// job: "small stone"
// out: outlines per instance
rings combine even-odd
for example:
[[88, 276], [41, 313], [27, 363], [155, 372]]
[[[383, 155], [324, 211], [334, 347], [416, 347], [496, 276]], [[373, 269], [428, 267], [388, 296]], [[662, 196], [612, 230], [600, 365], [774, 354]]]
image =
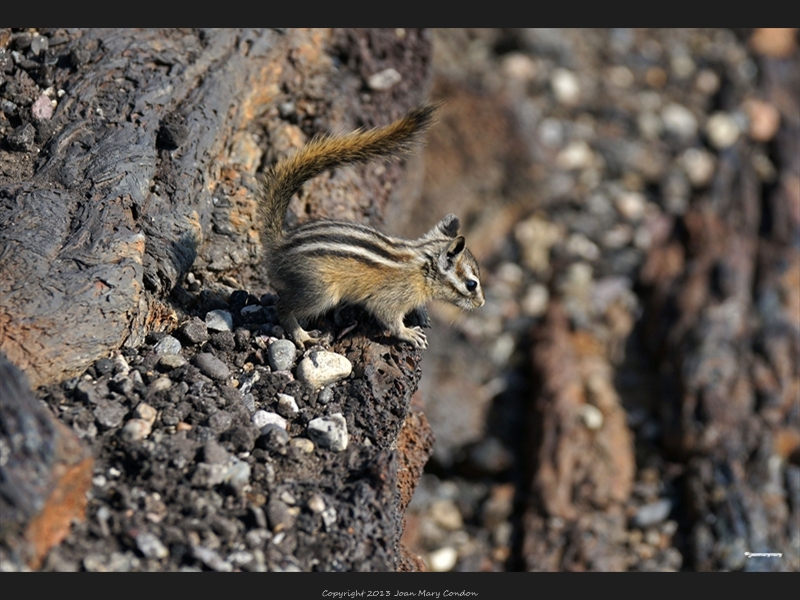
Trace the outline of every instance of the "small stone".
[[130, 442], [140, 441], [149, 435], [152, 429], [151, 424], [141, 419], [130, 419], [121, 430], [121, 435], [124, 440]]
[[707, 96], [711, 96], [719, 90], [721, 83], [719, 75], [711, 69], [704, 69], [699, 72], [695, 80], [695, 89], [702, 94]]
[[178, 340], [170, 335], [165, 335], [159, 342], [155, 344], [154, 349], [155, 353], [159, 355], [174, 355], [180, 353], [182, 346]]
[[35, 132], [34, 126], [29, 123], [24, 124], [19, 126], [10, 134], [6, 138], [8, 143], [12, 150], [29, 152], [34, 148]]
[[258, 446], [266, 450], [280, 453], [284, 453], [284, 447], [289, 443], [289, 435], [285, 430], [272, 422], [261, 429], [261, 434], [257, 441]]
[[223, 482], [228, 472], [229, 468], [227, 464], [210, 464], [203, 462], [197, 464], [196, 468], [191, 480], [191, 486], [209, 489]]
[[230, 466], [223, 479], [224, 484], [225, 483], [237, 493], [241, 493], [249, 482], [251, 473], [251, 469], [248, 463], [234, 458]]
[[115, 366], [114, 361], [108, 358], [103, 358], [96, 361], [93, 365], [98, 376], [106, 375], [112, 372]]
[[287, 419], [296, 416], [299, 412], [299, 408], [294, 397], [286, 394], [278, 394], [278, 410], [279, 414], [287, 418]]
[[205, 318], [206, 328], [217, 331], [232, 331], [233, 325], [232, 315], [228, 311], [222, 310], [212, 310], [207, 313]]
[[603, 413], [595, 406], [588, 404], [584, 404], [581, 408], [580, 414], [586, 427], [591, 430], [597, 430], [601, 428], [604, 420]]
[[[134, 412], [136, 417], [143, 420], [151, 425], [155, 422], [157, 415], [157, 410], [153, 407], [147, 403], [141, 402], [137, 406]], [[169, 381], [167, 378], [159, 378], [162, 379], [166, 379]]]
[[301, 451], [306, 454], [312, 453], [315, 447], [313, 442], [306, 438], [292, 438], [289, 442], [290, 446], [297, 448]]
[[230, 371], [227, 365], [211, 353], [200, 353], [194, 358], [193, 362], [202, 373], [213, 379], [224, 381], [228, 379], [230, 375]]
[[328, 386], [323, 388], [318, 394], [317, 401], [321, 404], [327, 404], [333, 400], [333, 392], [332, 388]]
[[670, 133], [685, 141], [691, 140], [697, 133], [698, 126], [696, 118], [690, 110], [680, 104], [672, 103], [664, 107], [661, 112], [661, 117], [665, 128]]
[[377, 91], [384, 91], [393, 87], [402, 80], [401, 74], [396, 70], [392, 68], [387, 68], [370, 76], [367, 83], [370, 89]]
[[323, 520], [326, 530], [330, 531], [336, 523], [337, 517], [337, 511], [332, 505], [323, 510], [321, 516]]
[[344, 417], [341, 413], [336, 413], [327, 417], [321, 417], [311, 420], [308, 425], [308, 435], [320, 447], [329, 449], [336, 452], [343, 451], [347, 446], [349, 442], [349, 436], [346, 421]]
[[579, 100], [581, 91], [579, 80], [576, 74], [566, 69], [560, 68], [556, 68], [553, 72], [550, 78], [551, 87], [558, 102], [565, 105], [575, 105]]
[[42, 52], [46, 51], [49, 47], [49, 40], [46, 36], [38, 35], [34, 35], [31, 39], [30, 47], [33, 54], [38, 55]]
[[325, 502], [321, 495], [316, 493], [313, 493], [307, 502], [307, 506], [310, 511], [315, 514], [318, 514], [325, 510], [326, 506]]
[[594, 153], [585, 141], [579, 140], [571, 143], [558, 153], [556, 157], [556, 165], [560, 168], [566, 170], [578, 170], [585, 169], [591, 166], [594, 160]]
[[149, 393], [153, 393], [162, 391], [166, 390], [170, 388], [172, 384], [171, 378], [164, 376], [158, 378], [149, 384], [147, 389]]
[[680, 156], [680, 162], [692, 185], [696, 188], [704, 187], [709, 184], [713, 176], [716, 166], [716, 159], [711, 153], [703, 149], [694, 148], [690, 148]]
[[437, 525], [448, 531], [455, 531], [461, 529], [464, 525], [461, 513], [454, 501], [449, 499], [437, 499], [431, 505], [429, 511], [429, 515]]
[[297, 511], [292, 509], [282, 502], [276, 499], [271, 499], [268, 503], [266, 509], [267, 518], [271, 529], [275, 533], [292, 528], [295, 522]]
[[662, 499], [655, 502], [647, 504], [639, 508], [633, 518], [633, 526], [643, 529], [660, 523], [667, 519], [672, 509], [672, 502], [668, 499]]
[[749, 118], [750, 123], [749, 130], [749, 135], [753, 140], [761, 142], [768, 142], [774, 137], [778, 130], [780, 123], [780, 113], [776, 107], [770, 103], [758, 100], [749, 100], [744, 104], [744, 109]]
[[309, 356], [300, 361], [297, 370], [297, 378], [314, 388], [318, 389], [347, 377], [352, 371], [352, 365], [346, 357], [329, 351], [312, 351]]
[[293, 342], [286, 340], [277, 340], [269, 346], [268, 355], [268, 359], [270, 366], [273, 371], [287, 371], [291, 369], [294, 364], [296, 353], [296, 348]]
[[629, 221], [639, 221], [644, 215], [647, 201], [644, 195], [638, 192], [623, 192], [616, 200], [615, 205], [619, 214]]
[[197, 317], [193, 317], [192, 319], [185, 323], [180, 327], [179, 332], [186, 341], [191, 344], [199, 344], [208, 340], [208, 333], [206, 324]]
[[110, 401], [101, 401], [93, 411], [94, 416], [98, 424], [108, 429], [119, 426], [129, 411], [123, 405], [118, 402]]
[[705, 129], [710, 141], [716, 148], [721, 149], [727, 148], [733, 145], [737, 140], [740, 134], [740, 130], [735, 120], [729, 114], [722, 112], [717, 112], [709, 118]]
[[31, 107], [31, 112], [34, 119], [43, 121], [47, 121], [51, 119], [53, 115], [53, 101], [44, 94], [41, 94]]
[[283, 417], [276, 413], [263, 410], [258, 410], [253, 414], [252, 419], [253, 424], [258, 428], [261, 429], [271, 424], [276, 425], [285, 430], [287, 427], [287, 421]]
[[428, 563], [432, 572], [446, 572], [452, 570], [456, 564], [458, 556], [456, 549], [448, 546], [447, 546], [430, 553], [428, 556]]
[[157, 536], [152, 533], [144, 531], [138, 534], [135, 539], [137, 547], [142, 554], [147, 558], [154, 559], [161, 559], [166, 558], [169, 554], [168, 550]]
[[192, 550], [195, 558], [199, 560], [214, 571], [221, 572], [231, 572], [233, 568], [231, 563], [221, 558], [217, 552], [208, 548], [201, 546], [192, 546]]
[[169, 369], [173, 369], [181, 367], [185, 365], [187, 361], [182, 355], [178, 354], [166, 354], [161, 357], [159, 361], [159, 365]]
[[541, 317], [545, 312], [549, 303], [549, 292], [546, 286], [539, 284], [532, 284], [527, 290], [520, 302], [520, 306], [524, 314], [531, 317]]

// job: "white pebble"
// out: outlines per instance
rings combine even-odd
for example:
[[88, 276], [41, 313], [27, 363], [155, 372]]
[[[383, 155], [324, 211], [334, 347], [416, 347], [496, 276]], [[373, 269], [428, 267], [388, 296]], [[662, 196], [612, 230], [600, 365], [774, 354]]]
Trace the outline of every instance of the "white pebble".
[[346, 378], [352, 371], [352, 365], [346, 357], [329, 351], [312, 351], [309, 356], [301, 360], [297, 368], [297, 375], [298, 379], [317, 389]]
[[604, 420], [603, 413], [596, 407], [590, 404], [586, 404], [581, 407], [581, 416], [586, 427], [591, 430], [597, 430], [601, 428]]
[[278, 394], [278, 407], [282, 414], [288, 417], [296, 415], [299, 411], [299, 408], [294, 397], [287, 394]]
[[233, 320], [230, 312], [223, 310], [213, 310], [206, 313], [205, 321], [207, 328], [218, 331], [231, 331], [233, 327]]
[[275, 424], [285, 430], [287, 427], [287, 423], [285, 419], [276, 413], [263, 410], [257, 410], [252, 417], [252, 421], [255, 426], [260, 429], [270, 424]]
[[729, 114], [722, 112], [717, 112], [708, 119], [705, 129], [710, 141], [716, 148], [721, 149], [727, 148], [733, 145], [740, 135], [740, 129], [735, 120]]
[[580, 84], [577, 76], [571, 71], [561, 68], [556, 68], [551, 75], [550, 81], [554, 94], [559, 103], [567, 105], [573, 105], [577, 103], [580, 97]]
[[528, 289], [520, 304], [524, 314], [531, 317], [538, 317], [543, 315], [547, 308], [549, 301], [549, 293], [546, 286], [539, 284], [533, 284]]
[[691, 184], [696, 188], [705, 186], [710, 182], [714, 172], [716, 164], [715, 157], [709, 152], [703, 149], [695, 148], [690, 148], [681, 155], [680, 162]]
[[372, 90], [379, 91], [387, 90], [394, 86], [402, 80], [401, 74], [393, 68], [388, 68], [372, 75], [368, 80], [368, 85]]
[[570, 143], [564, 149], [560, 151], [556, 157], [556, 163], [559, 168], [566, 170], [576, 170], [588, 168], [592, 165], [594, 158], [594, 153], [585, 141], [579, 140]]
[[643, 194], [636, 192], [623, 192], [616, 200], [615, 204], [618, 211], [626, 220], [633, 221], [639, 221], [644, 215], [646, 204], [646, 199]]
[[456, 564], [458, 556], [457, 551], [451, 547], [447, 546], [430, 553], [428, 556], [428, 561], [431, 571], [436, 572], [446, 572], [452, 570]]
[[308, 435], [320, 447], [329, 449], [337, 452], [345, 450], [349, 442], [349, 436], [346, 421], [341, 413], [336, 413], [326, 417], [321, 417], [311, 420], [308, 425]]
[[696, 118], [690, 110], [680, 104], [672, 103], [664, 107], [661, 112], [661, 117], [666, 130], [684, 140], [688, 140], [692, 138], [696, 135], [698, 126]]

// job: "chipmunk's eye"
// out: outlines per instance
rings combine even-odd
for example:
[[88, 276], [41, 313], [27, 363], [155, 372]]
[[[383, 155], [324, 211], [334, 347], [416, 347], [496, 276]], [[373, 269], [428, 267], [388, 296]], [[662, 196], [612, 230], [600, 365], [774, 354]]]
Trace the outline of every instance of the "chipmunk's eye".
[[478, 282], [472, 279], [470, 279], [466, 281], [465, 285], [468, 291], [473, 292], [477, 288]]

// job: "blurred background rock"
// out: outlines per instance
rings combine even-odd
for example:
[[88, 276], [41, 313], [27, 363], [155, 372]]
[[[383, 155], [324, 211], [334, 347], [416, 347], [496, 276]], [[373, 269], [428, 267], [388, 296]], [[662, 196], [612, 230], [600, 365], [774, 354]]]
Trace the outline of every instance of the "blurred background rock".
[[447, 102], [408, 186], [417, 203], [390, 203], [385, 228], [415, 237], [449, 211], [461, 216], [469, 243], [481, 264], [487, 304], [471, 314], [437, 304], [419, 394], [436, 436], [435, 452], [410, 506], [404, 541], [424, 558], [429, 570], [744, 570], [797, 571], [800, 564], [800, 72], [797, 30], [433, 29], [432, 97]]

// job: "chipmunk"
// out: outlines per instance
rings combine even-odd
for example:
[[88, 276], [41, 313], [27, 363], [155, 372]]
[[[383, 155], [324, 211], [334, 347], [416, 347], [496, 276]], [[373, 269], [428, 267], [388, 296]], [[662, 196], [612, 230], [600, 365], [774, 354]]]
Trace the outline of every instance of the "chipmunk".
[[386, 326], [393, 336], [418, 348], [427, 348], [427, 339], [420, 327], [405, 327], [404, 316], [433, 299], [445, 300], [466, 310], [484, 305], [477, 261], [465, 246], [465, 238], [458, 234], [460, 223], [455, 215], [449, 214], [419, 239], [408, 240], [388, 235], [366, 225], [339, 220], [319, 220], [305, 223], [285, 232], [283, 226], [290, 199], [305, 181], [334, 167], [409, 152], [433, 121], [437, 106], [423, 105], [391, 124], [365, 131], [358, 130], [342, 136], [316, 138], [292, 155], [279, 162], [263, 176], [259, 205], [264, 224], [261, 237], [268, 254], [268, 274], [272, 285], [279, 295], [277, 305], [278, 317], [299, 348], [319, 342], [304, 330], [298, 322], [315, 318], [343, 302], [361, 304]]

